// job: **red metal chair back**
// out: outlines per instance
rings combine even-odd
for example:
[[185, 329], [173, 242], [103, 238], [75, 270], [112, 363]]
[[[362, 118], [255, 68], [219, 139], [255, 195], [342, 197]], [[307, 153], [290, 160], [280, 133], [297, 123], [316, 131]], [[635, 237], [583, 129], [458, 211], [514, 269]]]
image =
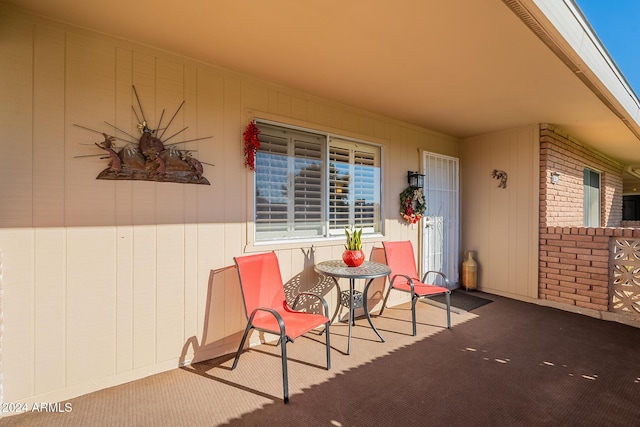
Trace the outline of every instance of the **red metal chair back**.
[[257, 307], [264, 307], [273, 308], [277, 310], [284, 308], [286, 301], [280, 268], [276, 254], [273, 252], [263, 254], [249, 255], [235, 258], [239, 274], [242, 293], [245, 307], [245, 311], [248, 317]]
[[[414, 279], [420, 280], [417, 274], [417, 270], [415, 261], [415, 257], [412, 244], [410, 241], [399, 241], [395, 242], [383, 242], [387, 264], [392, 270], [390, 277], [392, 277], [399, 274], [406, 275]], [[407, 281], [403, 277], [399, 277], [395, 280], [398, 283]]]

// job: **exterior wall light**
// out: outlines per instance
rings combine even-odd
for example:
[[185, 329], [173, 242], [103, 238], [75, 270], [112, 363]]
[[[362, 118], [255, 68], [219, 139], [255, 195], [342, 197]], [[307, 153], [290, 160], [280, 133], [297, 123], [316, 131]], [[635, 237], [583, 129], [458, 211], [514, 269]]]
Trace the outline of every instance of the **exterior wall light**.
[[555, 171], [551, 173], [551, 181], [553, 185], [555, 185], [559, 182], [559, 178], [561, 174]]
[[420, 174], [416, 171], [408, 171], [407, 174], [408, 184], [412, 187], [424, 188], [424, 176], [426, 175]]

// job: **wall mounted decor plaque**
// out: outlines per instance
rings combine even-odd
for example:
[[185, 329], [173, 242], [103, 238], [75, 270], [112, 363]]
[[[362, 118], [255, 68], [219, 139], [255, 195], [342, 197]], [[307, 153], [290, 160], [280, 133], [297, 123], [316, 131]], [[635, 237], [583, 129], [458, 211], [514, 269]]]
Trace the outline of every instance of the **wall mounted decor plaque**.
[[[209, 181], [203, 176], [203, 164], [213, 166], [212, 164], [201, 161], [193, 157], [193, 150], [186, 150], [177, 148], [183, 143], [212, 138], [212, 136], [179, 141], [169, 143], [170, 140], [188, 129], [188, 126], [164, 139], [165, 133], [184, 104], [184, 100], [180, 105], [167, 124], [163, 128], [164, 109], [161, 115], [157, 128], [151, 130], [145, 117], [135, 86], [133, 86], [140, 114], [131, 106], [138, 122], [137, 127], [141, 134], [139, 139], [112, 124], [104, 122], [114, 130], [122, 133], [124, 137], [115, 136], [79, 125], [75, 126], [103, 135], [104, 140], [93, 144], [107, 153], [77, 156], [75, 158], [101, 156], [109, 161], [108, 167], [99, 173], [96, 179], [119, 180], [139, 180], [210, 185]], [[126, 144], [119, 149], [116, 145], [116, 139]]]

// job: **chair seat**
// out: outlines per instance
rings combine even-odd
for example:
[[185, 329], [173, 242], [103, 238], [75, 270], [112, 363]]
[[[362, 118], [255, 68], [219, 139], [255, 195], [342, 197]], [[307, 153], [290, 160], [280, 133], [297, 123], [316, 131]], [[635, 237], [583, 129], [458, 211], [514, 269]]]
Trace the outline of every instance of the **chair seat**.
[[[391, 283], [384, 299], [380, 313], [381, 316], [392, 288], [393, 289], [411, 293], [411, 288], [408, 277], [414, 285], [414, 293], [412, 296], [412, 318], [413, 336], [416, 336], [417, 331], [416, 324], [416, 312], [415, 305], [419, 298], [424, 297], [428, 297], [440, 294], [446, 294], [447, 328], [451, 328], [450, 315], [450, 292], [448, 288], [448, 281], [444, 272], [434, 271], [427, 271], [424, 275], [422, 281], [417, 278], [417, 271], [413, 249], [413, 247], [410, 241], [402, 241], [398, 242], [383, 242], [387, 265], [392, 269], [391, 278]], [[427, 280], [428, 275], [433, 273], [444, 282], [445, 286], [431, 285], [423, 283]]]
[[[413, 280], [414, 286], [414, 291], [416, 295], [420, 296], [435, 295], [444, 293], [449, 292], [447, 288], [435, 285], [425, 284], [415, 279]], [[393, 283], [393, 288], [399, 290], [407, 292], [411, 292], [410, 284], [406, 281], [398, 283], [397, 281]]]
[[[310, 293], [306, 293], [317, 299], [324, 311], [324, 315], [297, 311], [293, 311], [287, 304], [278, 260], [274, 251], [268, 253], [248, 255], [234, 258], [238, 274], [245, 311], [248, 321], [237, 351], [232, 370], [236, 368], [247, 338], [250, 332], [255, 329], [278, 335], [281, 349], [283, 390], [284, 402], [287, 403], [289, 399], [287, 358], [286, 353], [287, 342], [292, 341], [303, 334], [323, 325], [326, 338], [326, 353], [327, 369], [331, 368], [331, 353], [329, 329], [330, 325], [328, 305], [322, 296]], [[280, 324], [275, 313], [281, 318]]]
[[[277, 310], [286, 325], [286, 335], [292, 340], [320, 326], [326, 325], [329, 319], [323, 315], [311, 313], [292, 312], [284, 310]], [[280, 335], [280, 329], [276, 319], [271, 313], [265, 312], [258, 312], [253, 319], [253, 326], [258, 329]]]

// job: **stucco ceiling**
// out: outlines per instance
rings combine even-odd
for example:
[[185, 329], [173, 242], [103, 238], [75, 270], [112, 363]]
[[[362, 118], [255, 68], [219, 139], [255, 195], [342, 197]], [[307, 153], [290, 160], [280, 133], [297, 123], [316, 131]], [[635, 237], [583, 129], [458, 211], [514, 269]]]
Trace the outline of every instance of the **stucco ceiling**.
[[502, 0], [427, 1], [423, 0], [380, 1], [364, 0], [185, 0], [180, 2], [157, 0], [7, 0], [8, 4], [68, 23], [176, 53], [377, 113], [460, 138], [473, 136], [533, 123], [550, 123], [562, 128], [576, 138], [598, 149], [624, 164], [640, 165], [640, 142], [630, 129], [523, 22]]

